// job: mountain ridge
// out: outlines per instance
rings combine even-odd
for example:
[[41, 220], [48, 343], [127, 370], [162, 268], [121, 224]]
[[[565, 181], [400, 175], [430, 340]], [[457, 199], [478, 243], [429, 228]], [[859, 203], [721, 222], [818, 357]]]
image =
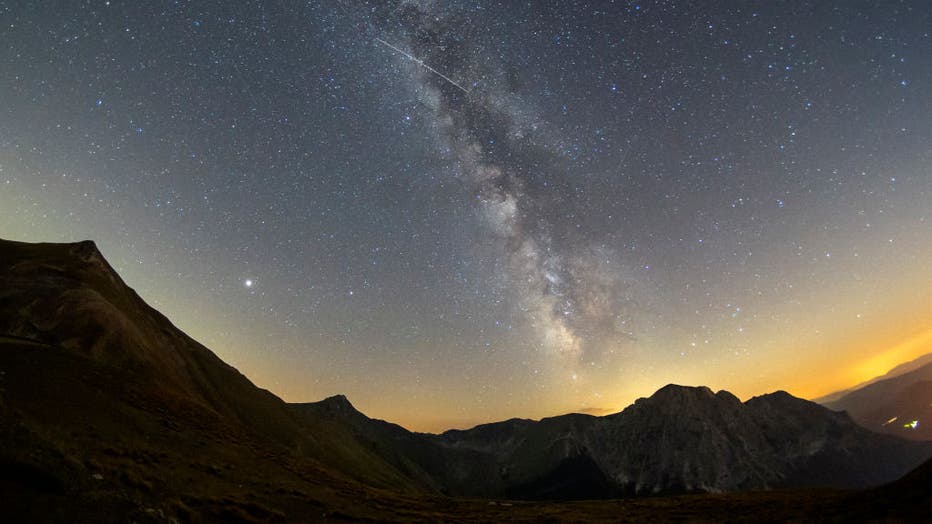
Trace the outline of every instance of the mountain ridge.
[[928, 364], [932, 363], [932, 353], [928, 353], [912, 360], [895, 366], [885, 373], [868, 380], [847, 388], [833, 392], [810, 400], [823, 405], [827, 405], [839, 400], [845, 395], [864, 388], [875, 383], [885, 380], [898, 377], [915, 370]]
[[[896, 478], [929, 450], [905, 461], [897, 455], [901, 442], [863, 430], [846, 413], [834, 412], [781, 390], [742, 401], [725, 390], [669, 384], [616, 414], [599, 417], [582, 414], [570, 414], [534, 420], [516, 418], [438, 434], [415, 434], [396, 426], [394, 438], [405, 437], [417, 445], [432, 447], [441, 454], [447, 451], [471, 452], [467, 464], [453, 464], [468, 477], [498, 470], [485, 487], [473, 490], [448, 478], [445, 486], [450, 493], [469, 496], [488, 496], [488, 486], [534, 499], [556, 489], [540, 480], [568, 468], [581, 477], [601, 479], [597, 491], [616, 495], [727, 491], [805, 485], [834, 485], [840, 487], [865, 487]], [[660, 472], [650, 477], [648, 464], [659, 459], [666, 465], [661, 472], [676, 464], [683, 469], [678, 478], [665, 480]], [[645, 448], [640, 440], [663, 443], [653, 452], [643, 455], [618, 454], [618, 449]], [[862, 460], [863, 453], [885, 456], [884, 466], [876, 467]], [[443, 476], [436, 466], [422, 461], [417, 465], [426, 475]], [[825, 473], [828, 463], [834, 471], [846, 471], [846, 483]], [[363, 416], [356, 423], [390, 424]], [[361, 434], [376, 435], [378, 431], [359, 429]], [[686, 450], [687, 455], [671, 453], [669, 449]], [[716, 459], [697, 462], [696, 456]], [[539, 492], [528, 492], [528, 486], [536, 486]], [[381, 442], [381, 448], [392, 448], [390, 443]], [[682, 435], [700, 437], [697, 442]], [[630, 435], [648, 432], [648, 437]]]
[[[413, 433], [393, 423], [367, 417], [341, 394], [314, 403], [288, 404], [262, 388], [178, 329], [123, 282], [93, 243], [33, 244], [0, 241], [0, 433], [0, 463], [21, 474], [0, 481], [25, 500], [49, 499], [95, 516], [98, 507], [145, 521], [146, 508], [174, 515], [208, 515], [223, 520], [274, 521], [314, 504], [331, 511], [361, 497], [385, 507], [404, 507], [404, 500], [430, 501], [447, 495], [485, 498], [560, 499], [732, 491], [806, 485], [805, 476], [820, 472], [815, 485], [841, 487], [873, 486], [895, 479], [932, 454], [930, 446], [871, 433], [853, 424], [847, 416], [780, 392], [742, 401], [726, 391], [713, 392], [708, 387], [668, 385], [612, 415], [569, 414], [534, 420], [514, 419], [436, 434]], [[883, 456], [886, 469], [856, 459]]]
[[[861, 425], [871, 430], [919, 441], [932, 441], [932, 360], [904, 373], [871, 383], [863, 387], [849, 391], [836, 400], [824, 404], [827, 408], [846, 411]], [[915, 361], [906, 364], [912, 365]]]

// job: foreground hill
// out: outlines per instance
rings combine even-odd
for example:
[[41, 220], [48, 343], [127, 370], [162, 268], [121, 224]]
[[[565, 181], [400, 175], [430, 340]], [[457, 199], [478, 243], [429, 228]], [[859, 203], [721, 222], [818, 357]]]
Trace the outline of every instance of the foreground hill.
[[[501, 498], [601, 498], [622, 495], [813, 485], [842, 487], [876, 484], [900, 475], [929, 455], [929, 447], [854, 429], [846, 417], [779, 393], [742, 403], [725, 392], [670, 386], [610, 418], [570, 415], [537, 421], [515, 420], [437, 435], [417, 434], [357, 412], [343, 396], [311, 404], [289, 405], [257, 386], [177, 328], [127, 287], [92, 243], [29, 244], [0, 241], [0, 520], [15, 522], [167, 522], [176, 521], [303, 522], [323, 519], [468, 521], [513, 519], [654, 520], [660, 515], [719, 520], [745, 514], [781, 520], [818, 511], [847, 512], [858, 496], [844, 492], [816, 490], [564, 504], [501, 502]], [[498, 501], [447, 498], [444, 494], [496, 497]], [[890, 504], [869, 509], [885, 516], [897, 509]], [[911, 485], [921, 485], [928, 476], [927, 467]]]
[[307, 506], [309, 499], [341, 508], [365, 488], [352, 479], [364, 479], [369, 486], [421, 492], [425, 488], [348, 440], [335, 447], [334, 442], [343, 436], [306, 430], [281, 399], [258, 387], [174, 326], [125, 285], [91, 242], [62, 245], [0, 242], [0, 467], [5, 496], [20, 500], [68, 499], [67, 504], [29, 506], [51, 512], [76, 504], [95, 521], [106, 520], [99, 510], [136, 518], [147, 509], [164, 514], [275, 516], [264, 502], [277, 493], [278, 507]]
[[[205, 429], [237, 439], [261, 441], [272, 452], [286, 450], [340, 466], [349, 476], [358, 473], [348, 455], [365, 459], [367, 480], [370, 484], [400, 488], [421, 488], [362, 450], [349, 450], [345, 440], [340, 445], [345, 454], [336, 453], [332, 441], [340, 436], [307, 431], [295, 418], [286, 403], [268, 391], [259, 388], [201, 344], [187, 336], [126, 286], [91, 241], [65, 245], [1, 242], [0, 249], [0, 337], [5, 346], [4, 357], [15, 358], [26, 368], [21, 375], [10, 373], [6, 380], [49, 381], [49, 387], [18, 390], [8, 387], [7, 395], [23, 394], [13, 406], [35, 405], [35, 416], [49, 416], [48, 423], [113, 424], [112, 431], [137, 429], [130, 415], [120, 418], [122, 406], [114, 405], [112, 409], [96, 409], [96, 403], [124, 402], [145, 414], [162, 414], [177, 419], [170, 429], [176, 432], [180, 426]], [[51, 405], [49, 395], [61, 396], [71, 409]], [[58, 376], [52, 374], [61, 360], [71, 362]], [[64, 386], [78, 378], [84, 381], [69, 387]], [[87, 389], [90, 397], [79, 395]]]
[[910, 371], [887, 378], [850, 391], [834, 400], [822, 403], [828, 408], [846, 412], [858, 423], [871, 430], [899, 436], [915, 440], [932, 441], [932, 364], [926, 356], [916, 361], [921, 364]]

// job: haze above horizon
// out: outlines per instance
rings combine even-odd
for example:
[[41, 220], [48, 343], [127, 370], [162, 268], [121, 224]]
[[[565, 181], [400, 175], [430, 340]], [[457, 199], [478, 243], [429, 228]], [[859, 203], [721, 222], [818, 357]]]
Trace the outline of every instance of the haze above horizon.
[[179, 326], [256, 382], [292, 403], [345, 394], [365, 414], [426, 432], [516, 417], [538, 418], [570, 412], [613, 412], [669, 383], [703, 385], [744, 398], [781, 389], [808, 399], [853, 386], [932, 350], [932, 174], [932, 9], [922, 0], [885, 5], [862, 1], [725, 6], [651, 2], [595, 3], [386, 2], [379, 5], [333, 0], [304, 5], [87, 3], [50, 7], [24, 2], [3, 7], [0, 97], [0, 237], [31, 242], [93, 239], [131, 287]]

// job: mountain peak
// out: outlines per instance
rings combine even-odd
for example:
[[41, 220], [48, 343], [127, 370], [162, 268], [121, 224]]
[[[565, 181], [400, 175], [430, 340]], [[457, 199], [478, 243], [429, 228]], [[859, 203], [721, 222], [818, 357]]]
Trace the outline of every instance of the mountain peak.
[[657, 390], [651, 397], [638, 399], [632, 407], [636, 406], [641, 409], [660, 409], [666, 412], [680, 412], [698, 409], [707, 410], [714, 410], [727, 405], [736, 406], [741, 404], [740, 400], [728, 391], [722, 390], [716, 393], [707, 386], [686, 386], [675, 384], [669, 384]]
[[337, 394], [326, 398], [320, 401], [321, 404], [338, 408], [343, 409], [355, 410], [354, 406], [351, 403], [345, 395], [341, 394]]
[[763, 395], [776, 398], [788, 398], [799, 399], [788, 392], [784, 390], [778, 390], [773, 392]]
[[344, 394], [338, 394], [326, 398], [317, 402], [308, 405], [316, 406], [320, 409], [331, 414], [348, 415], [363, 415], [352, 404]]
[[0, 264], [13, 264], [8, 267], [15, 275], [26, 275], [47, 274], [50, 267], [58, 268], [56, 275], [65, 275], [83, 284], [89, 284], [95, 278], [102, 278], [114, 284], [124, 285], [116, 272], [103, 255], [94, 241], [86, 240], [70, 243], [31, 243], [0, 239]]
[[705, 386], [686, 386], [674, 384], [668, 384], [655, 392], [650, 398], [664, 399], [669, 398], [692, 397], [714, 397], [715, 395], [709, 387]]
[[756, 402], [764, 401], [775, 402], [800, 404], [803, 403], [809, 403], [809, 401], [796, 397], [784, 390], [778, 390], [773, 392], [759, 395], [750, 399]]
[[81, 256], [88, 257], [92, 256], [102, 258], [101, 252], [93, 240], [83, 240], [69, 244], [69, 250], [74, 254]]
[[100, 271], [113, 279], [119, 278], [116, 272], [102, 253], [95, 242], [91, 240], [84, 240], [65, 245], [68, 247], [68, 254], [73, 258], [90, 266], [94, 266], [96, 270]]

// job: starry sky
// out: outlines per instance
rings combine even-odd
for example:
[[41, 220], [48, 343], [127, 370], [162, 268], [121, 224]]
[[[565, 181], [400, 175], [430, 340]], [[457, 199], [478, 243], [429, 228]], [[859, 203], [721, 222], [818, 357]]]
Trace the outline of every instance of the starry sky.
[[727, 389], [744, 398], [781, 388], [808, 398], [847, 387], [932, 349], [932, 5], [925, 1], [598, 1], [469, 2], [320, 0], [311, 2], [129, 1], [34, 2], [15, 0], [0, 4], [0, 237], [28, 241], [94, 240], [130, 286], [182, 328], [259, 384], [290, 401], [311, 401], [342, 392], [363, 412], [419, 430], [435, 431], [517, 416], [535, 418], [569, 412], [610, 413], [670, 382]]

